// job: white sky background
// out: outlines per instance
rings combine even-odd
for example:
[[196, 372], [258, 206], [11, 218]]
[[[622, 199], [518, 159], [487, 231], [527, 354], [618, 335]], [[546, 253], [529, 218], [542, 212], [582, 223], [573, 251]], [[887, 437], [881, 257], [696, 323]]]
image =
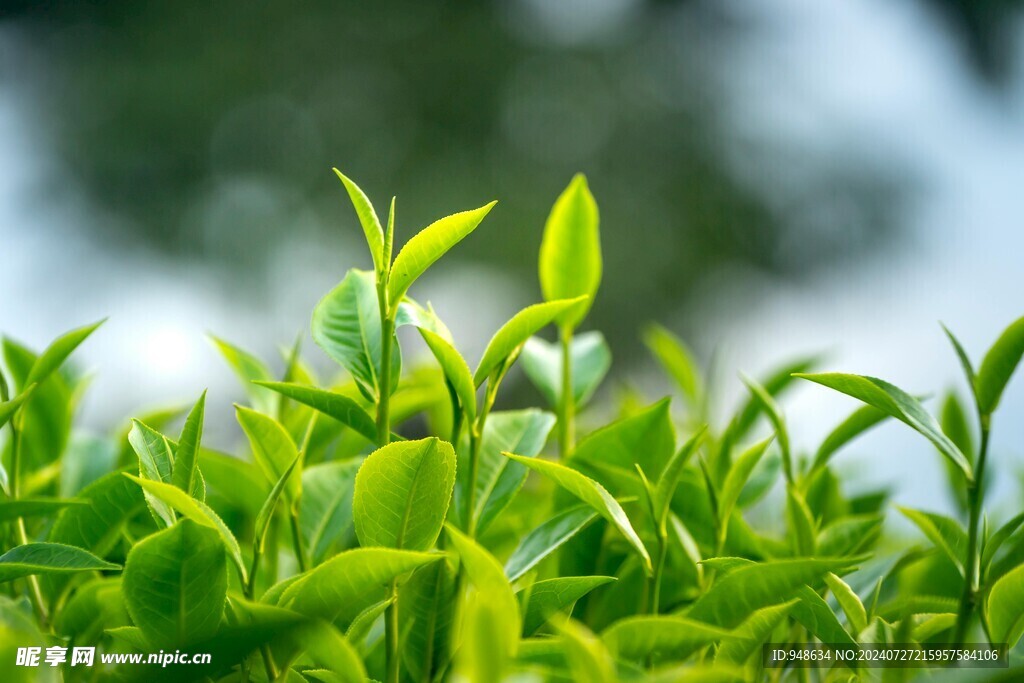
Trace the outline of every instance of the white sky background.
[[[740, 280], [731, 272], [705, 284], [707, 307], [725, 311], [695, 345], [707, 350], [720, 339], [723, 367], [756, 373], [800, 352], [830, 350], [828, 368], [882, 376], [914, 393], [939, 392], [959, 381], [958, 366], [937, 322], [941, 319], [955, 331], [976, 360], [1008, 322], [1024, 313], [1024, 120], [1021, 82], [999, 95], [983, 90], [968, 72], [946, 32], [914, 3], [879, 0], [730, 0], [760, 31], [715, 50], [727, 63], [726, 94], [741, 105], [725, 108], [734, 118], [729, 125], [748, 139], [842, 152], [849, 149], [910, 169], [923, 184], [906, 215], [908, 238], [867, 261], [820, 274], [812, 283]], [[36, 195], [40, 180], [51, 172], [46, 145], [9, 86], [0, 83], [0, 329], [38, 347], [68, 326], [110, 315], [108, 325], [81, 352], [80, 361], [98, 373], [85, 412], [86, 423], [107, 427], [112, 417], [137, 411], [148, 401], [187, 401], [210, 384], [211, 402], [226, 418], [238, 393], [232, 378], [203, 337], [211, 329], [251, 349], [269, 354], [268, 340], [286, 340], [305, 326], [316, 299], [339, 279], [345, 264], [363, 261], [358, 235], [339, 236], [333, 245], [297, 245], [270, 277], [282, 283], [274, 300], [240, 308], [216, 274], [164, 264], [143, 252], [101, 253], [91, 246], [80, 228], [90, 211], [73, 191], [53, 200]], [[946, 505], [939, 457], [923, 439], [899, 424], [879, 429], [837, 457], [872, 481], [896, 484], [900, 503], [940, 509]], [[853, 401], [809, 385], [784, 402], [797, 446], [808, 450], [855, 406]], [[1013, 492], [1018, 479], [1008, 462], [1024, 463], [1024, 371], [1007, 390], [994, 430], [993, 451], [1000, 493]], [[486, 275], [469, 267], [427, 281], [421, 295], [448, 313], [466, 302], [467, 280], [482, 283]], [[489, 319], [455, 319], [451, 326], [472, 341], [475, 354], [501, 321], [497, 312]], [[508, 282], [488, 283], [509, 313], [522, 297]], [[629, 1], [606, 0], [615, 18]], [[11, 45], [11, 36], [0, 33], [0, 54]], [[734, 164], [740, 173], [748, 162], [738, 151]]]

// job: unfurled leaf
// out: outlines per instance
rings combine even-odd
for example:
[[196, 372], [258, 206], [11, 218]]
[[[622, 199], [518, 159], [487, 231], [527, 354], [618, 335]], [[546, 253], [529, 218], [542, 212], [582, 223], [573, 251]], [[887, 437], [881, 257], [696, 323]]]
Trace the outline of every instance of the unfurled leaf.
[[[365, 271], [350, 270], [340, 284], [322, 298], [314, 310], [311, 327], [314, 341], [331, 357], [349, 372], [362, 393], [370, 400], [376, 400], [381, 393], [380, 380], [382, 373], [382, 334], [379, 304], [373, 274]], [[397, 340], [393, 338], [391, 360], [391, 385], [387, 390], [392, 394], [397, 388], [401, 373], [401, 355]]]
[[872, 545], [879, 535], [883, 521], [882, 517], [875, 515], [852, 515], [835, 521], [820, 531], [815, 544], [817, 550], [822, 556], [831, 557], [836, 557], [853, 555]]
[[257, 384], [280, 394], [292, 400], [310, 407], [352, 429], [371, 442], [376, 442], [377, 436], [375, 420], [352, 398], [334, 392], [292, 383], [280, 382], [257, 382]]
[[[137, 420], [133, 420], [133, 425], [129, 435], [129, 441], [138, 456], [140, 476], [151, 481], [170, 483], [172, 479], [174, 456], [169, 440], [163, 435]], [[167, 527], [173, 525], [176, 520], [173, 510], [164, 502], [147, 494], [146, 499], [156, 521]]]
[[292, 473], [299, 461], [301, 456], [297, 455], [275, 484], [256, 517], [254, 528], [254, 544], [260, 548], [264, 547], [265, 536], [277, 502], [280, 498], [287, 484]]
[[918, 527], [927, 538], [951, 560], [962, 576], [965, 569], [965, 561], [968, 543], [967, 534], [958, 522], [951, 518], [934, 513], [929, 513], [900, 506], [899, 511]]
[[652, 500], [655, 516], [655, 522], [664, 529], [669, 513], [672, 499], [682, 476], [683, 470], [689, 459], [696, 452], [706, 433], [706, 426], [701, 426], [668, 461], [660, 475], [654, 491]]
[[858, 436], [886, 419], [890, 415], [871, 405], [866, 405], [856, 410], [839, 425], [824, 439], [817, 452], [811, 467], [812, 473], [826, 466], [831, 458], [838, 450]]
[[1000, 548], [1024, 523], [1024, 513], [1021, 513], [1010, 520], [994, 532], [988, 539], [984, 540], [981, 561], [981, 566], [983, 571], [987, 571]]
[[144, 539], [134, 546], [127, 558], [122, 583], [126, 603], [133, 620], [151, 643], [165, 647], [179, 646], [210, 637], [217, 632], [224, 610], [227, 587], [227, 555], [216, 531], [186, 519], [172, 527]]
[[361, 461], [330, 462], [305, 468], [303, 472], [303, 493], [299, 509], [299, 524], [305, 546], [314, 566], [328, 557], [335, 545], [351, 532], [353, 521], [352, 505], [355, 477]]
[[54, 543], [31, 543], [17, 546], [0, 556], [0, 582], [5, 582], [31, 575], [48, 575], [90, 571], [119, 570], [120, 566], [105, 561], [80, 548]]
[[817, 531], [815, 518], [809, 507], [802, 493], [794, 486], [788, 486], [786, 492], [786, 517], [790, 544], [795, 556], [812, 556], [815, 552], [815, 543]]
[[274, 379], [273, 374], [264, 362], [254, 355], [216, 336], [210, 335], [211, 340], [232, 369], [240, 381], [245, 392], [255, 409], [267, 413], [275, 413], [276, 405], [276, 400], [273, 394], [256, 385], [257, 381], [270, 381]]
[[14, 415], [21, 406], [31, 395], [37, 385], [33, 384], [16, 396], [7, 401], [0, 402], [0, 428], [2, 428]]
[[858, 634], [867, 627], [867, 613], [860, 598], [850, 587], [846, 582], [834, 574], [830, 573], [824, 576], [826, 583], [846, 615], [852, 634]]
[[600, 576], [584, 576], [582, 577], [560, 577], [539, 581], [518, 594], [523, 613], [523, 637], [528, 637], [538, 630], [553, 614], [572, 605], [582, 597], [600, 586], [615, 581], [616, 577]]
[[458, 213], [440, 219], [423, 229], [408, 241], [399, 252], [392, 264], [387, 289], [388, 299], [394, 307], [400, 302], [413, 282], [450, 249], [474, 230], [497, 202], [492, 202], [478, 209]]
[[262, 505], [272, 486], [257, 465], [250, 461], [204, 448], [199, 452], [200, 463], [204, 478], [210, 491], [212, 491], [229, 505], [254, 517]]
[[[588, 402], [610, 368], [612, 359], [611, 352], [602, 334], [596, 330], [573, 336], [570, 348], [570, 363], [572, 378], [574, 405], [583, 406]], [[524, 345], [520, 362], [527, 376], [543, 395], [550, 407], [561, 406], [563, 353], [560, 345], [549, 343], [537, 337], [531, 337]]]
[[489, 342], [474, 375], [474, 383], [478, 388], [487, 379], [489, 375], [522, 347], [530, 337], [549, 324], [562, 312], [581, 303], [585, 298], [563, 299], [528, 306], [517, 313], [496, 332]]
[[552, 619], [555, 628], [562, 638], [563, 647], [568, 665], [574, 680], [596, 683], [614, 683], [617, 679], [615, 662], [604, 642], [580, 622], [569, 618]]
[[1013, 649], [1024, 634], [1024, 564], [1007, 573], [994, 583], [989, 593], [987, 601], [987, 616], [991, 631], [993, 642], [1008, 644], [1009, 649]]
[[384, 255], [384, 232], [371, 202], [357, 185], [334, 167], [334, 172], [342, 182], [349, 196], [362, 228], [377, 272], [381, 273], [386, 271], [389, 258]]
[[774, 438], [770, 437], [755, 444], [748, 449], [737, 459], [728, 473], [718, 497], [718, 509], [720, 527], [723, 535], [728, 528], [728, 522], [743, 489], [752, 472]]
[[187, 417], [175, 451], [171, 477], [171, 482], [180, 489], [191, 494], [199, 500], [205, 500], [205, 487], [199, 467], [198, 460], [204, 420], [206, 391], [204, 391]]
[[429, 302], [425, 308], [407, 297], [398, 306], [395, 321], [396, 328], [408, 325], [430, 332], [453, 344], [453, 338], [450, 331], [437, 314]]
[[1005, 388], [1024, 355], [1024, 316], [1008, 326], [987, 353], [978, 369], [976, 379], [976, 388], [979, 407], [983, 414], [990, 415], [995, 411]]
[[[255, 461], [271, 484], [275, 483], [298, 455], [298, 450], [292, 438], [280, 423], [268, 416], [243, 406], [236, 405], [236, 418], [248, 438]], [[286, 500], [295, 505], [301, 496], [301, 467], [293, 470], [285, 489]]]
[[447, 511], [455, 480], [456, 458], [451, 445], [436, 438], [393, 443], [370, 453], [356, 475], [353, 505], [355, 529], [361, 545], [413, 550], [428, 550], [439, 534]]
[[452, 638], [452, 629], [457, 602], [457, 572], [451, 561], [447, 560], [429, 564], [417, 570], [402, 587], [399, 599], [399, 617], [402, 622], [401, 629], [406, 635], [402, 651], [403, 662], [414, 680], [425, 680], [427, 673], [441, 671], [446, 664], [448, 646]]
[[105, 556], [120, 536], [126, 523], [145, 507], [145, 500], [141, 489], [118, 472], [114, 472], [100, 478], [82, 490], [76, 498], [84, 504], [65, 508], [53, 524], [48, 537], [49, 541], [83, 548], [99, 556]]
[[601, 634], [602, 639], [616, 658], [637, 661], [651, 658], [657, 661], [676, 661], [684, 659], [697, 649], [728, 637], [729, 632], [712, 625], [681, 616], [637, 616], [620, 620], [612, 625]]
[[639, 555], [647, 572], [652, 572], [650, 556], [620, 505], [603, 486], [575, 470], [558, 463], [506, 453], [506, 457], [521, 463], [541, 474], [590, 506], [617, 528]]
[[945, 435], [933, 417], [927, 413], [916, 399], [899, 388], [880, 379], [865, 376], [835, 373], [803, 374], [797, 373], [796, 376], [815, 382], [862, 401], [907, 424], [931, 441], [945, 457], [949, 458], [964, 474], [967, 480], [973, 480], [973, 474], [969, 462], [952, 441]]
[[105, 322], [105, 319], [95, 323], [81, 327], [66, 333], [56, 339], [39, 355], [23, 383], [26, 387], [35, 384], [41, 383], [63, 364], [73, 351], [101, 325]]
[[728, 637], [723, 639], [715, 658], [716, 665], [724, 663], [742, 666], [760, 647], [789, 614], [798, 601], [791, 601], [757, 610], [752, 614], [738, 627], [730, 632]]
[[645, 329], [643, 336], [644, 342], [665, 370], [678, 386], [691, 407], [700, 406], [703, 399], [704, 392], [702, 374], [692, 352], [683, 341], [660, 325], [652, 324]]
[[590, 505], [580, 505], [566, 510], [555, 515], [527, 533], [513, 552], [505, 566], [505, 571], [510, 581], [515, 581], [560, 547], [597, 518], [598, 514]]
[[438, 335], [424, 328], [420, 328], [420, 332], [426, 344], [438, 362], [446, 379], [452, 386], [468, 421], [472, 422], [476, 416], [476, 387], [467, 363], [461, 355], [449, 341]]
[[766, 389], [755, 380], [742, 375], [742, 380], [750, 391], [752, 397], [756, 403], [764, 411], [775, 430], [775, 437], [778, 441], [782, 454], [783, 469], [786, 474], [787, 481], [792, 482], [794, 477], [792, 458], [788, 433], [785, 420], [780, 407]]
[[602, 260], [599, 235], [599, 218], [597, 205], [588, 187], [585, 176], [577, 174], [556, 201], [546, 223], [540, 252], [539, 273], [542, 292], [548, 301], [586, 296], [589, 302], [560, 315], [559, 325], [570, 329], [576, 327], [586, 315], [600, 284], [602, 272]]
[[77, 499], [35, 498], [20, 498], [16, 500], [0, 500], [0, 523], [11, 521], [18, 518], [27, 518], [53, 515], [67, 507], [76, 506], [88, 506], [89, 502]]

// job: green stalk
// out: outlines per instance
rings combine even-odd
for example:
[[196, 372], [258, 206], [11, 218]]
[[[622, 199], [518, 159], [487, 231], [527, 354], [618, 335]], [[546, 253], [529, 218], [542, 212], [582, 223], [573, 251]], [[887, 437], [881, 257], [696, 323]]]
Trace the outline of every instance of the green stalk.
[[668, 547], [667, 538], [665, 533], [659, 533], [658, 538], [658, 554], [654, 570], [653, 581], [652, 601], [650, 608], [650, 613], [654, 615], [658, 614], [660, 610], [660, 602], [661, 586], [667, 554]]
[[976, 601], [979, 564], [978, 541], [981, 512], [983, 505], [983, 479], [989, 441], [990, 419], [989, 415], [982, 415], [980, 419], [981, 442], [974, 477], [967, 485], [967, 493], [969, 513], [968, 532], [968, 544], [965, 568], [964, 586], [959, 605], [955, 633], [954, 642], [962, 643], [966, 637]]
[[[20, 418], [20, 411], [10, 422], [10, 428], [12, 437], [11, 456], [10, 489], [10, 500], [14, 501], [18, 499], [19, 493], [21, 443], [20, 432], [16, 425]], [[26, 579], [29, 591], [29, 596], [43, 630], [48, 629], [49, 617], [37, 575], [28, 575]], [[29, 543], [23, 518], [19, 516], [15, 520], [15, 528], [16, 538], [19, 545], [25, 545]]]
[[471, 538], [475, 538], [477, 521], [475, 511], [475, 504], [476, 484], [479, 466], [479, 453], [487, 418], [496, 398], [497, 388], [504, 373], [501, 373], [487, 383], [484, 400], [476, 420], [470, 429], [470, 456], [466, 514], [467, 535]]
[[300, 573], [304, 573], [307, 569], [307, 563], [303, 547], [299, 525], [299, 520], [297, 512], [293, 510], [289, 515], [291, 531], [293, 543], [293, 550], [297, 560]]
[[567, 457], [574, 447], [575, 431], [575, 408], [572, 384], [571, 348], [573, 333], [571, 327], [561, 327], [560, 332], [560, 339], [562, 354], [562, 393], [558, 416], [559, 434], [559, 448], [562, 458]]

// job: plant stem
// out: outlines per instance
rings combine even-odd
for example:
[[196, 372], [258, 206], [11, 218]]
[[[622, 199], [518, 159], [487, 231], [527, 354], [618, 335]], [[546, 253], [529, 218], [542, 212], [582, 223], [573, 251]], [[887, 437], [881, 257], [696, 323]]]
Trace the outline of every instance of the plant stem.
[[966, 637], [975, 605], [979, 567], [978, 546], [979, 525], [983, 503], [983, 480], [989, 440], [990, 422], [989, 416], [981, 415], [981, 442], [973, 481], [968, 482], [967, 495], [969, 511], [968, 534], [968, 543], [965, 566], [964, 586], [959, 605], [954, 639], [954, 643], [962, 643]]
[[661, 585], [667, 553], [668, 545], [666, 535], [659, 532], [658, 539], [658, 554], [654, 570], [652, 598], [650, 613], [656, 616], [660, 611], [660, 603]]
[[[11, 451], [10, 500], [14, 501], [18, 499], [19, 493], [21, 442], [20, 431], [16, 425], [20, 418], [20, 411], [10, 422], [10, 427], [12, 438]], [[37, 575], [28, 575], [26, 579], [29, 591], [29, 596], [38, 617], [41, 626], [44, 630], [48, 629], [49, 617]], [[19, 545], [27, 545], [29, 541], [23, 519], [19, 515], [15, 520], [15, 528], [16, 538]]]
[[574, 423], [575, 413], [574, 393], [572, 384], [571, 347], [573, 334], [571, 328], [563, 326], [560, 330], [560, 339], [562, 355], [562, 390], [559, 420], [559, 448], [562, 458], [567, 457], [574, 447], [575, 431]]
[[290, 524], [293, 542], [293, 548], [298, 564], [300, 573], [304, 573], [307, 569], [307, 562], [305, 557], [299, 525], [299, 520], [297, 512], [293, 511], [289, 514]]
[[250, 567], [248, 578], [244, 591], [246, 598], [252, 600], [254, 597], [256, 578], [259, 562], [263, 551], [256, 542], [253, 549], [253, 558]]
[[387, 683], [399, 683], [400, 678], [399, 638], [397, 599], [397, 583], [392, 581], [390, 592], [393, 602], [386, 608], [385, 619], [386, 679]]
[[382, 336], [381, 350], [382, 355], [376, 426], [378, 446], [386, 446], [390, 440], [390, 399], [391, 369], [390, 359], [392, 351], [392, 340], [394, 332], [394, 321], [389, 318], [386, 313], [382, 311], [383, 317], [381, 322]]
[[495, 400], [502, 373], [488, 381], [484, 401], [475, 422], [470, 428], [470, 455], [467, 500], [466, 509], [466, 533], [471, 538], [475, 538], [477, 525], [475, 510], [476, 485], [479, 466], [479, 454], [487, 418]]

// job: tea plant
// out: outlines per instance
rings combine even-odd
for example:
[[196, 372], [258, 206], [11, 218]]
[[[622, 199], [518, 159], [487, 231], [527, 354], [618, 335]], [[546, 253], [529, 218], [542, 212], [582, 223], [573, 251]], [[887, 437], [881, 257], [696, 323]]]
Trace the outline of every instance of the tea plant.
[[[643, 339], [678, 389], [684, 408], [628, 397], [605, 426], [587, 407], [612, 363], [609, 348], [598, 331], [578, 333], [602, 281], [597, 207], [584, 176], [577, 176], [557, 200], [544, 229], [538, 269], [544, 301], [522, 309], [496, 332], [473, 370], [435, 309], [410, 298], [418, 277], [482, 224], [493, 204], [441, 218], [395, 249], [395, 200], [384, 223], [357, 184], [338, 172], [367, 240], [373, 269], [349, 271], [313, 310], [312, 339], [342, 369], [337, 379], [320, 380], [297, 344], [284, 353], [283, 371], [217, 337], [212, 342], [243, 382], [248, 404], [235, 406], [244, 448], [232, 455], [202, 445], [206, 393], [189, 408], [145, 413], [110, 437], [89, 437], [72, 430], [74, 411], [87, 382], [65, 363], [100, 324], [69, 331], [39, 354], [5, 338], [0, 379], [0, 426], [6, 430], [0, 508], [7, 547], [0, 559], [0, 634], [3, 680], [412, 681], [843, 681], [967, 675], [963, 669], [878, 669], [836, 659], [813, 668], [764, 668], [764, 643], [903, 644], [914, 648], [965, 641], [1008, 645], [1011, 668], [971, 672], [1011, 681], [1023, 674], [1020, 643], [1024, 626], [1024, 513], [990, 525], [985, 498], [990, 435], [1001, 396], [1024, 353], [1024, 318], [1009, 326], [976, 369], [952, 333], [948, 333], [966, 376], [977, 424], [975, 435], [958, 395], [947, 395], [937, 421], [914, 396], [879, 378], [814, 372], [815, 359], [798, 360], [759, 380], [742, 376], [749, 395], [722, 427], [709, 424], [709, 381], [685, 344], [662, 326], [648, 327]], [[947, 464], [951, 491], [962, 518], [899, 507], [922, 535], [917, 541], [882, 530], [890, 502], [885, 491], [854, 492], [832, 461], [857, 436], [892, 417], [928, 438]], [[850, 395], [864, 404], [833, 430], [812, 455], [794, 451], [780, 399], [798, 378]], [[501, 410], [501, 386], [518, 360], [546, 409]], [[415, 329], [433, 360], [425, 365], [406, 368], [397, 330]], [[211, 655], [200, 663], [130, 664], [109, 657], [170, 652]], [[16, 651], [39, 646], [48, 661], [35, 667]], [[94, 647], [92, 666], [59, 654]], [[538, 337], [553, 325], [557, 343]]]

